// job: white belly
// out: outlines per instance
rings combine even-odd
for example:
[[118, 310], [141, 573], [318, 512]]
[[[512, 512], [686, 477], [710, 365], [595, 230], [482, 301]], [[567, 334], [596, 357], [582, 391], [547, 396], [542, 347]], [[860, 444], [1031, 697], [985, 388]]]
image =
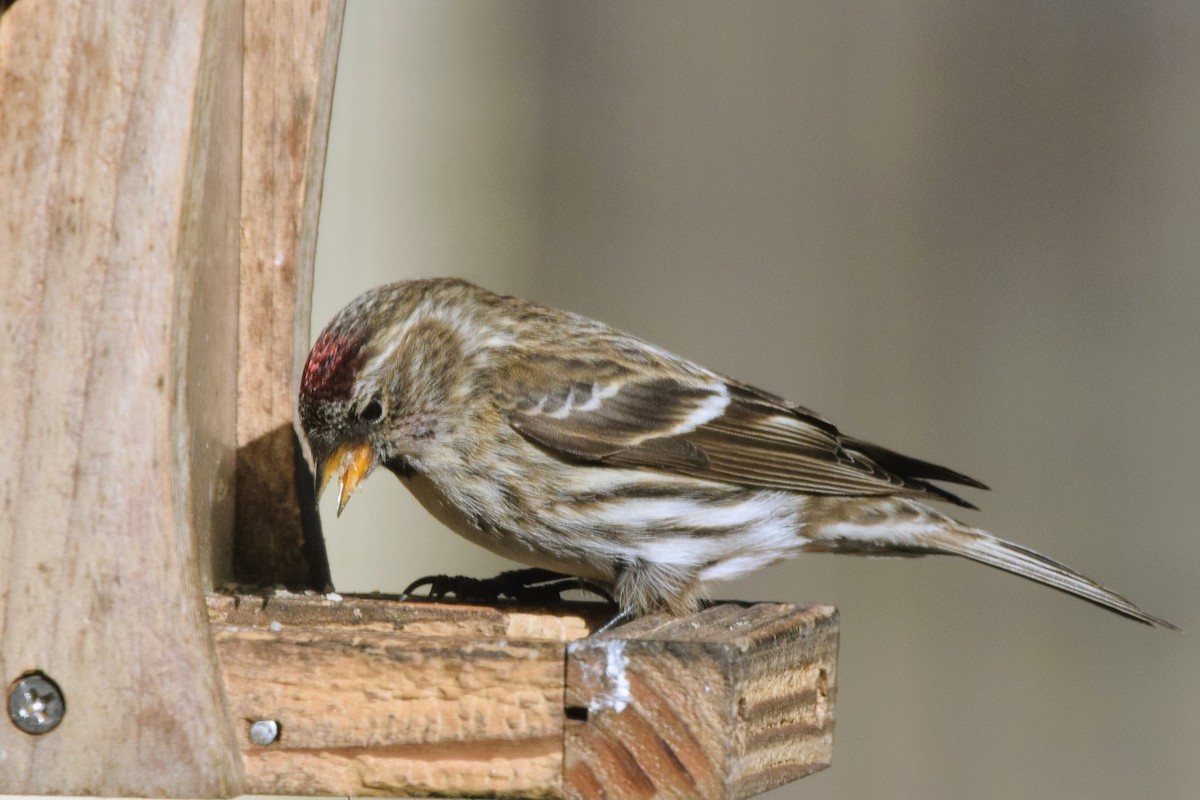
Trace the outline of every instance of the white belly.
[[408, 476], [397, 476], [424, 508], [437, 520], [464, 538], [503, 557], [523, 564], [581, 577], [604, 581], [612, 581], [613, 573], [610, 566], [592, 563], [587, 560], [566, 558], [539, 545], [534, 537], [509, 534], [487, 528], [450, 502], [429, 478], [417, 471]]

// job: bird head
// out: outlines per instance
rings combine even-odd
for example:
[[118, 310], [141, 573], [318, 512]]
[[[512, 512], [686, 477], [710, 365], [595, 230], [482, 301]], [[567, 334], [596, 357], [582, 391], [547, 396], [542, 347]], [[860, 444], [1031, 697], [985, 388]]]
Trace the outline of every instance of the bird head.
[[452, 330], [429, 313], [437, 286], [430, 282], [412, 281], [382, 287], [367, 292], [338, 313], [316, 340], [303, 370], [299, 398], [299, 417], [314, 459], [318, 497], [337, 474], [339, 486], [338, 511], [339, 515], [360, 483], [380, 464], [400, 474], [408, 474], [452, 422], [455, 411], [452, 386], [458, 375], [457, 361], [462, 349]]
[[363, 369], [370, 355], [366, 331], [340, 330], [331, 327], [322, 332], [310, 353], [303, 372], [299, 402], [300, 419], [315, 462], [318, 497], [335, 474], [340, 474], [338, 508], [339, 516], [357, 486], [378, 464], [378, 448], [374, 429], [383, 417], [383, 401], [363, 378]]

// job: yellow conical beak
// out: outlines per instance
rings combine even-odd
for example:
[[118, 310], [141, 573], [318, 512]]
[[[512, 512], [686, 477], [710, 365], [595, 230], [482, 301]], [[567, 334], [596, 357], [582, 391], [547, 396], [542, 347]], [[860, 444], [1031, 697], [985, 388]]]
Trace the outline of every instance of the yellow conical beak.
[[351, 496], [363, 479], [374, 469], [376, 462], [373, 450], [369, 444], [344, 445], [319, 467], [321, 472], [317, 493], [318, 499], [335, 473], [340, 473], [337, 512], [339, 517]]

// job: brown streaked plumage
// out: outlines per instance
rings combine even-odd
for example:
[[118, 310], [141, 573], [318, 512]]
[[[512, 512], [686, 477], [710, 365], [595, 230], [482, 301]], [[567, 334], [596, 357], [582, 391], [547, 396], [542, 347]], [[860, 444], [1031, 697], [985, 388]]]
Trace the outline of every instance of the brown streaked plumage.
[[380, 464], [397, 474], [430, 512], [466, 538], [520, 562], [607, 583], [624, 611], [639, 614], [662, 608], [679, 612], [695, 607], [702, 582], [733, 577], [804, 551], [892, 555], [956, 554], [1030, 578], [1147, 624], [1173, 627], [1062, 564], [958, 522], [925, 504], [939, 500], [970, 508], [971, 504], [933, 482], [987, 488], [963, 474], [846, 436], [832, 424], [808, 409], [716, 373], [591, 319], [490, 292], [458, 279], [432, 279], [396, 283], [366, 292], [339, 313], [319, 336], [303, 373], [299, 413], [315, 459], [321, 488], [339, 473], [339, 513], [360, 481]]

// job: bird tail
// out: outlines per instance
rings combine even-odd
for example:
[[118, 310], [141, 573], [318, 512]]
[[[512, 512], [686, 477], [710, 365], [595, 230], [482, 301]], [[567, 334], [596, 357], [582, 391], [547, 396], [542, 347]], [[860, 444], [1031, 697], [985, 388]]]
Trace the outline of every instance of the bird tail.
[[909, 513], [916, 512], [919, 518], [885, 523], [875, 514], [870, 521], [830, 520], [806, 530], [808, 541], [804, 550], [832, 552], [854, 552], [879, 555], [909, 555], [942, 554], [958, 555], [1048, 586], [1144, 624], [1175, 630], [1179, 628], [1163, 619], [1144, 612], [1128, 600], [1068, 566], [1030, 549], [957, 522], [927, 507], [912, 501], [901, 501]]
[[959, 526], [949, 535], [941, 538], [933, 552], [958, 555], [1031, 580], [1075, 596], [1126, 617], [1151, 626], [1180, 630], [1175, 625], [1143, 611], [1124, 597], [1106, 588], [1090, 578], [1061, 563], [1028, 548], [1009, 542], [977, 529]]

